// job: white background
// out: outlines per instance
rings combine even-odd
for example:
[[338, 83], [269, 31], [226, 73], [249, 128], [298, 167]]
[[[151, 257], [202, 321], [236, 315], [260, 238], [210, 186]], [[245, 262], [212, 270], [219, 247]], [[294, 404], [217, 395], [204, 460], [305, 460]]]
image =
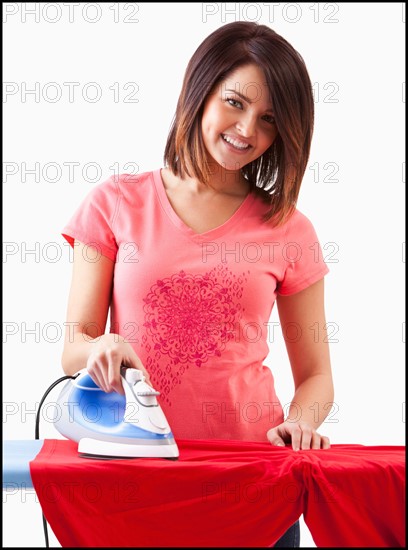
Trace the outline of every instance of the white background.
[[[4, 236], [3, 255], [4, 292], [3, 439], [33, 439], [35, 408], [47, 387], [62, 374], [61, 361], [65, 315], [73, 258], [59, 233], [88, 191], [115, 172], [147, 171], [161, 166], [164, 147], [188, 60], [204, 38], [221, 25], [235, 20], [254, 20], [270, 26], [289, 41], [304, 57], [315, 89], [316, 126], [310, 161], [301, 189], [298, 208], [310, 218], [316, 229], [330, 272], [326, 277], [326, 317], [331, 329], [330, 346], [335, 388], [335, 407], [319, 431], [329, 436], [333, 443], [359, 443], [367, 445], [401, 445], [405, 444], [404, 315], [405, 244], [404, 239], [404, 115], [405, 111], [404, 54], [405, 9], [403, 3], [169, 4], [80, 4], [74, 8], [62, 3], [3, 4], [4, 55], [3, 90], [4, 138], [3, 195]], [[42, 546], [41, 512], [34, 493], [3, 494], [5, 517], [4, 546]], [[267, 363], [273, 370], [282, 404], [289, 403], [294, 388], [281, 332], [275, 328]], [[42, 419], [41, 438], [60, 437], [46, 417]], [[306, 526], [302, 523], [302, 546], [314, 546]], [[102, 95], [93, 103], [96, 89]], [[279, 321], [275, 310], [271, 321]], [[50, 544], [59, 546], [53, 535]], [[36, 89], [39, 95], [24, 93]]]

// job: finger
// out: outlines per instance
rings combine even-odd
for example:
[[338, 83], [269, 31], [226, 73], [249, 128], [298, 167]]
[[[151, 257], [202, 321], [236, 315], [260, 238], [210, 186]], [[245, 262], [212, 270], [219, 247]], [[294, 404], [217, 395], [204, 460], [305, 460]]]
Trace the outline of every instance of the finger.
[[292, 446], [293, 450], [298, 451], [300, 450], [301, 446], [302, 435], [302, 431], [300, 427], [298, 425], [293, 428], [293, 429], [291, 433]]
[[110, 386], [108, 372], [108, 367], [109, 363], [111, 360], [110, 356], [106, 353], [107, 357], [103, 357], [99, 360], [97, 362], [99, 369], [99, 370], [98, 374], [99, 378], [103, 380], [104, 391], [108, 393], [112, 391], [111, 387]]
[[122, 380], [122, 376], [120, 370], [121, 364], [121, 361], [109, 361], [108, 371], [109, 387], [114, 391], [122, 395], [125, 393], [123, 387]]
[[302, 432], [301, 447], [302, 450], [306, 450], [311, 448], [311, 446], [313, 431], [311, 427], [308, 425], [304, 425], [306, 426], [302, 426], [301, 431]]
[[314, 430], [312, 431], [311, 448], [314, 449], [320, 449], [321, 447], [322, 437]]
[[103, 366], [101, 371], [101, 364], [94, 359], [90, 360], [92, 361], [88, 361], [87, 368], [88, 373], [92, 379], [103, 391], [108, 392], [108, 389], [106, 385], [102, 374], [103, 370]]
[[331, 445], [330, 446], [330, 441], [328, 437], [326, 436], [322, 436], [321, 439], [321, 448], [324, 449], [329, 449]]

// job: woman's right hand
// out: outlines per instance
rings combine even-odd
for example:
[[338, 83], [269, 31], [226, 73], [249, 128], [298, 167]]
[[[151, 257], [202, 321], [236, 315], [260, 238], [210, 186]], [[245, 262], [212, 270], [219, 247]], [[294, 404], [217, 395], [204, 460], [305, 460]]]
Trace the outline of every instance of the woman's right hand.
[[110, 333], [98, 337], [89, 341], [93, 344], [93, 348], [88, 358], [86, 367], [89, 374], [93, 380], [100, 388], [106, 392], [115, 391], [123, 395], [124, 393], [121, 378], [121, 365], [141, 370], [146, 378], [146, 382], [150, 384], [150, 377], [144, 366], [132, 347], [123, 337], [117, 334]]

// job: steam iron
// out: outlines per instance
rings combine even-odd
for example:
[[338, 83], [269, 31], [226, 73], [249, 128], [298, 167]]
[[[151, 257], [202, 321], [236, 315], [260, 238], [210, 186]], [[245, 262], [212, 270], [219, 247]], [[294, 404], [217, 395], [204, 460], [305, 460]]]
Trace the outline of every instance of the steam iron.
[[54, 423], [57, 430], [65, 437], [78, 443], [78, 452], [82, 457], [108, 458], [161, 457], [171, 459], [177, 459], [179, 455], [178, 447], [165, 416], [156, 398], [160, 394], [146, 383], [143, 373], [139, 369], [121, 367], [121, 375], [125, 396], [116, 392], [106, 393], [95, 384], [86, 369], [81, 370], [76, 378], [67, 382], [58, 398]]

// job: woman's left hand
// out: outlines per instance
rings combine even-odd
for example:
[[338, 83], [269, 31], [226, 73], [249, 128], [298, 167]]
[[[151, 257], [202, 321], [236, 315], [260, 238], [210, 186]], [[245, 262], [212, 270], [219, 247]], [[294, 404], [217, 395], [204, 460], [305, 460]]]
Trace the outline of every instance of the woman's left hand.
[[286, 421], [281, 424], [271, 429], [267, 433], [267, 437], [272, 445], [283, 446], [287, 443], [291, 443], [294, 450], [317, 449], [326, 449], [330, 448], [330, 442], [328, 437], [320, 435], [317, 431], [308, 424], [304, 422], [294, 422]]

